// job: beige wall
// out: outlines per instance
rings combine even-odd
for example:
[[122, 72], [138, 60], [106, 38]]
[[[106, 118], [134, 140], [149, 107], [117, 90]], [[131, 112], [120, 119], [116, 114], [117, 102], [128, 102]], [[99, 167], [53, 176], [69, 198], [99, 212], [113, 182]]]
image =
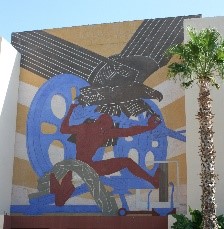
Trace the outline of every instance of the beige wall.
[[0, 215], [0, 229], [3, 229], [4, 223], [4, 215]]
[[17, 106], [18, 94], [20, 63], [20, 54], [4, 39], [0, 38], [0, 97], [0, 185], [1, 189], [0, 200], [0, 215], [10, 212], [11, 197], [12, 181], [13, 164], [14, 150], [15, 138], [16, 122]]

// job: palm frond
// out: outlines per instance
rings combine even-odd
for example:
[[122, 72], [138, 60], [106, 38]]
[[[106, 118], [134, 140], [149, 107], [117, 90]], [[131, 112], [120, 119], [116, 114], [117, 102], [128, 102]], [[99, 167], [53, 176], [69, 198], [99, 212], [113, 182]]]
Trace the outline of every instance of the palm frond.
[[[197, 82], [204, 79], [210, 82], [212, 86], [219, 88], [216, 78], [218, 76], [224, 80], [224, 42], [221, 38], [220, 33], [216, 29], [212, 28], [207, 28], [198, 32], [194, 28], [188, 27], [187, 29], [189, 37], [189, 41], [185, 44], [181, 44], [171, 47], [167, 50], [166, 55], [172, 56], [177, 55], [179, 58], [179, 62], [171, 63], [168, 67], [168, 77], [173, 78], [178, 77], [184, 87], [188, 87], [196, 81]], [[216, 74], [213, 73], [216, 72]]]

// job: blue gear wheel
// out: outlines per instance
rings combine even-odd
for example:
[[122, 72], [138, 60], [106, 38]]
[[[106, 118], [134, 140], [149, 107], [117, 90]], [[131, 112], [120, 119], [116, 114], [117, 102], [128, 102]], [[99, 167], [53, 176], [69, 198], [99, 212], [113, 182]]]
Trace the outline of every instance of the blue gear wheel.
[[[61, 75], [58, 75], [52, 78], [45, 83], [38, 91], [34, 97], [29, 110], [27, 121], [27, 146], [29, 159], [32, 166], [37, 175], [40, 177], [51, 170], [53, 166], [51, 162], [48, 154], [48, 150], [51, 143], [55, 140], [59, 140], [63, 144], [64, 148], [64, 159], [75, 159], [75, 149], [74, 144], [67, 142], [68, 135], [62, 134], [60, 132], [60, 127], [62, 120], [55, 116], [51, 108], [51, 103], [53, 96], [58, 95], [62, 96], [65, 100], [66, 104], [66, 110], [68, 110], [69, 106], [72, 102], [72, 98], [71, 89], [74, 88], [76, 89], [76, 98], [79, 94], [79, 89], [86, 86], [90, 86], [87, 82], [79, 77], [69, 74], [65, 74]], [[45, 134], [41, 132], [41, 123], [47, 123], [55, 125], [57, 128], [56, 132], [52, 134]]]

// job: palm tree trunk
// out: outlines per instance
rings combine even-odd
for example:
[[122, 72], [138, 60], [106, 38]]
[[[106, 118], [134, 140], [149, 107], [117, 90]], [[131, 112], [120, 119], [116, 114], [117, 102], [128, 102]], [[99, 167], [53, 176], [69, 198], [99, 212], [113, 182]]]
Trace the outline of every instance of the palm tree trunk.
[[201, 174], [200, 172], [202, 192], [201, 199], [201, 205], [203, 216], [203, 229], [218, 229], [218, 226], [216, 214], [215, 191], [216, 191], [215, 184], [216, 184], [215, 179], [216, 179], [215, 168], [215, 153], [213, 139], [214, 132], [213, 131], [213, 122], [212, 120], [214, 116], [211, 109], [211, 104], [212, 100], [210, 94], [209, 82], [205, 80], [200, 80], [199, 85], [200, 89], [198, 102], [199, 104], [199, 109], [198, 116], [200, 127], [199, 126], [200, 140], [199, 153], [201, 161]]

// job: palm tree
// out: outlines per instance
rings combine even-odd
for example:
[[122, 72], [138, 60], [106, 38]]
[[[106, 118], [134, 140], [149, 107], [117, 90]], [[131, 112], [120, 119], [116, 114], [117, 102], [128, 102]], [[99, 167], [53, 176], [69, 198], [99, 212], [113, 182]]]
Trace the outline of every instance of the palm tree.
[[201, 171], [200, 175], [202, 192], [201, 197], [201, 205], [203, 216], [203, 220], [202, 224], [204, 229], [218, 228], [216, 213], [216, 208], [215, 195], [216, 187], [215, 160], [215, 153], [213, 139], [213, 119], [214, 115], [212, 111], [210, 91], [211, 86], [215, 86], [218, 90], [219, 86], [217, 82], [217, 78], [224, 79], [224, 42], [218, 32], [214, 29], [205, 29], [198, 32], [192, 28], [188, 28], [189, 40], [186, 44], [179, 44], [168, 49], [167, 52], [170, 55], [176, 55], [179, 57], [179, 61], [171, 64], [168, 67], [168, 78], [179, 78], [183, 87], [187, 88], [196, 83], [199, 87], [199, 99], [198, 97], [199, 110], [196, 118], [199, 120], [199, 127], [200, 141], [199, 152], [201, 163]]

